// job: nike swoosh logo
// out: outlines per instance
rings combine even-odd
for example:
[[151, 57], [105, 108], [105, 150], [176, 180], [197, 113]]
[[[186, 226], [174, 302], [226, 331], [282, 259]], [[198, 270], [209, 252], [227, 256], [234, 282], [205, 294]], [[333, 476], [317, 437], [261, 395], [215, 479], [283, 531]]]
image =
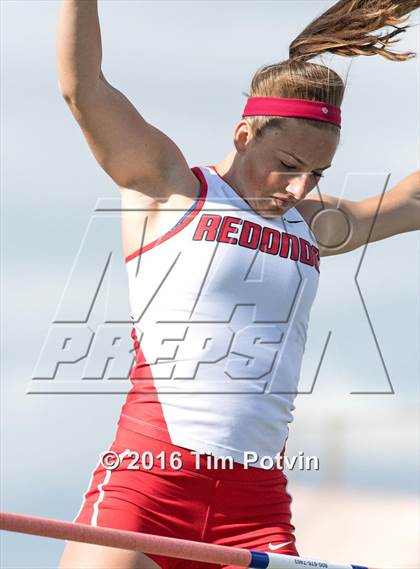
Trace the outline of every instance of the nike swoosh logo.
[[268, 547], [271, 551], [275, 551], [281, 548], [285, 547], [285, 546], [290, 544], [294, 542], [293, 541], [289, 541], [289, 542], [281, 544], [275, 545], [271, 543], [269, 543]]
[[300, 220], [289, 220], [285, 219], [286, 222], [289, 223], [300, 223], [304, 221]]

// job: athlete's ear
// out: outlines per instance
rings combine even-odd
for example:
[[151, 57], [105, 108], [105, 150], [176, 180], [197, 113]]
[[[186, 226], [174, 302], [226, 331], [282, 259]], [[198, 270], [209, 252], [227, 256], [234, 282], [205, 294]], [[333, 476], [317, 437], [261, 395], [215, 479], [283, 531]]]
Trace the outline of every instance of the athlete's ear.
[[248, 124], [245, 120], [241, 120], [236, 126], [234, 132], [234, 144], [237, 152], [240, 153], [244, 151], [247, 145], [252, 137], [252, 133]]

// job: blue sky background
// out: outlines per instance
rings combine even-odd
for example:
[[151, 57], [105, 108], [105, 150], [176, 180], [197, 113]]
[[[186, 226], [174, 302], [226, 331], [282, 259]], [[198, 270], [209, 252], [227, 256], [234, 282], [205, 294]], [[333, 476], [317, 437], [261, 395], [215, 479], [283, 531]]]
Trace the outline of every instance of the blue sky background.
[[[2, 5], [2, 270], [2, 509], [69, 520], [76, 515], [99, 451], [105, 448], [112, 439], [124, 395], [30, 395], [26, 393], [39, 354], [52, 321], [82, 239], [98, 200], [118, 198], [118, 189], [94, 161], [78, 127], [58, 92], [55, 58], [55, 33], [58, 10], [57, 1], [3, 1]], [[289, 454], [297, 450], [320, 455], [321, 473], [291, 473], [291, 484], [321, 485], [333, 482], [337, 486], [415, 494], [418, 485], [419, 269], [419, 233], [410, 233], [369, 245], [359, 274], [359, 283], [395, 395], [350, 395], [351, 391], [387, 391], [386, 375], [354, 281], [363, 249], [334, 258], [323, 258], [319, 295], [313, 308], [302, 374], [302, 388], [311, 384], [328, 331], [333, 332], [313, 394], [298, 396], [296, 415], [289, 439]], [[232, 147], [232, 130], [241, 113], [251, 78], [258, 66], [287, 58], [289, 43], [311, 19], [333, 4], [330, 0], [152, 2], [106, 0], [100, 4], [104, 57], [103, 70], [109, 81], [126, 94], [147, 120], [171, 136], [184, 152], [191, 166], [218, 162]], [[323, 61], [345, 76], [351, 66], [343, 109], [342, 141], [335, 160], [320, 188], [326, 193], [356, 200], [380, 193], [389, 172], [391, 185], [419, 167], [419, 60], [396, 64], [378, 57], [348, 59], [326, 56]], [[10, 535], [2, 537], [5, 544], [3, 564], [8, 567], [54, 567], [63, 545], [48, 539], [42, 546], [36, 538]], [[409, 31], [397, 48], [416, 51], [420, 41], [417, 27]], [[125, 286], [125, 266], [115, 265], [118, 280]], [[116, 253], [120, 250], [118, 221], [114, 223]], [[128, 315], [128, 295], [117, 302], [125, 303]]]

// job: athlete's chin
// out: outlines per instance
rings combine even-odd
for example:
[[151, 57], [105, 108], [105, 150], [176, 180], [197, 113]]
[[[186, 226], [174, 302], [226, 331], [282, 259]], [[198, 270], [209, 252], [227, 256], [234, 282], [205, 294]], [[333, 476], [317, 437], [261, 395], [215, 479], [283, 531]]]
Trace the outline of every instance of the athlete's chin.
[[283, 215], [293, 207], [294, 207], [294, 202], [289, 198], [282, 195], [278, 196], [264, 194], [264, 192], [259, 192], [258, 198], [248, 199], [249, 205], [262, 217], [268, 219], [273, 219]]
[[269, 205], [267, 204], [265, 208], [262, 208], [260, 212], [259, 212], [261, 216], [268, 219], [272, 219], [285, 214], [289, 210], [294, 206], [288, 203], [281, 203], [277, 200], [273, 200], [273, 203]]
[[280, 212], [279, 210], [273, 211], [269, 211], [265, 210], [261, 212], [259, 212], [261, 216], [262, 217], [266, 219], [274, 219], [278, 217], [283, 215], [285, 212], [285, 210], [281, 210]]

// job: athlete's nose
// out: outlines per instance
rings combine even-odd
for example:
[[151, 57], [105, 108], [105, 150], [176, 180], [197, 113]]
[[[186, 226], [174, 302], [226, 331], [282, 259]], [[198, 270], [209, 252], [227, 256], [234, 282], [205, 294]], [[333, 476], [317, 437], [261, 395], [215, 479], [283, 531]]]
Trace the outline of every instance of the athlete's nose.
[[310, 173], [302, 173], [290, 179], [286, 190], [293, 198], [297, 202], [303, 199], [306, 195], [310, 181]]

